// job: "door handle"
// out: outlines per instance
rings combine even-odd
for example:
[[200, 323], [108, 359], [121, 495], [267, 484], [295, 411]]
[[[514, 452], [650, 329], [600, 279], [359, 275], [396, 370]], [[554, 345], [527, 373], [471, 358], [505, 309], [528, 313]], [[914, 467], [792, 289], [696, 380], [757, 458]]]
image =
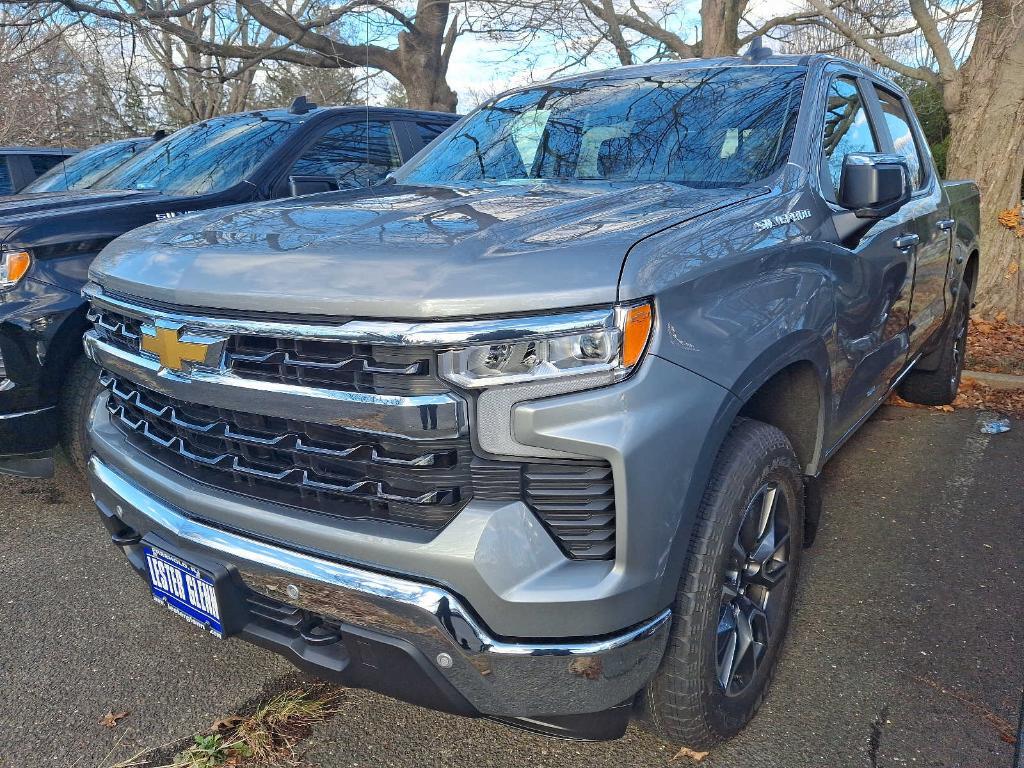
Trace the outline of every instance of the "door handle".
[[906, 234], [898, 237], [894, 239], [894, 245], [897, 249], [904, 250], [909, 249], [919, 244], [921, 238], [916, 234]]
[[939, 230], [946, 231], [953, 229], [956, 223], [954, 219], [942, 219], [938, 221], [937, 220], [936, 225]]

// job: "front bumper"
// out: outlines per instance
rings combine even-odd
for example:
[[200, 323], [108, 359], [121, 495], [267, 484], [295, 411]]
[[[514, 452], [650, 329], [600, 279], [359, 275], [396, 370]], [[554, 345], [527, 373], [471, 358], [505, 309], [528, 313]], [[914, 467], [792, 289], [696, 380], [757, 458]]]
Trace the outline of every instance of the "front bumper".
[[[461, 714], [530, 719], [535, 727], [559, 722], [558, 718], [617, 710], [629, 714], [623, 707], [656, 672], [667, 642], [670, 612], [666, 610], [635, 627], [604, 637], [555, 641], [505, 641], [494, 636], [457, 595], [436, 586], [355, 567], [321, 557], [287, 549], [200, 522], [144, 490], [96, 456], [88, 466], [93, 495], [114, 537], [138, 570], [144, 570], [141, 540], [157, 543], [199, 563], [216, 563], [230, 573], [243, 606], [239, 634], [285, 655], [300, 666], [344, 684], [375, 689], [412, 702]], [[322, 619], [338, 639], [324, 644], [322, 633], [311, 636], [309, 627]], [[268, 624], [259, 603], [268, 603], [287, 621]], [[614, 737], [626, 721], [618, 717], [611, 732], [589, 735]], [[282, 628], [292, 621], [292, 631]]]

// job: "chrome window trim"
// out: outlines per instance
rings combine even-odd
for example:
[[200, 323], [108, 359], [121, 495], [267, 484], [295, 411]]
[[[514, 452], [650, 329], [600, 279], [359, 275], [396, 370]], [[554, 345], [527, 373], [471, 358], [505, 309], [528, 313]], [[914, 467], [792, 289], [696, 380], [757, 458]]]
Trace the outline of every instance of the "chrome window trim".
[[83, 290], [83, 296], [95, 305], [147, 321], [160, 320], [179, 324], [190, 330], [207, 330], [222, 334], [240, 334], [401, 346], [421, 346], [443, 348], [478, 343], [517, 340], [576, 333], [615, 326], [616, 316], [614, 307], [523, 317], [457, 321], [416, 321], [354, 320], [337, 325], [301, 323], [265, 320], [224, 318], [173, 312], [138, 305], [106, 293], [99, 284], [91, 282]]

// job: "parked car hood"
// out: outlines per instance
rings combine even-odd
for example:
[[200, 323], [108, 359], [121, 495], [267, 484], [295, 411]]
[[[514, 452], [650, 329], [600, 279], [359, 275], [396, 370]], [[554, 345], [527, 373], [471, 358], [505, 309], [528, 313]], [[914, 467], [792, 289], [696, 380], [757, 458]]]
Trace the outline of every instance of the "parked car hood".
[[644, 237], [707, 212], [759, 194], [762, 190], [698, 190], [668, 183], [637, 184], [527, 182], [494, 183], [473, 187], [418, 187], [391, 185], [372, 190], [312, 196], [303, 199], [235, 208], [147, 226], [115, 240], [94, 262], [90, 276], [108, 290], [166, 304], [282, 314], [419, 319], [485, 315], [614, 303], [620, 269], [630, 247]]
[[119, 190], [74, 190], [54, 192], [22, 194], [0, 198], [0, 222], [43, 211], [54, 211], [72, 208], [87, 208], [107, 205], [128, 199], [134, 200], [156, 196], [159, 193]]

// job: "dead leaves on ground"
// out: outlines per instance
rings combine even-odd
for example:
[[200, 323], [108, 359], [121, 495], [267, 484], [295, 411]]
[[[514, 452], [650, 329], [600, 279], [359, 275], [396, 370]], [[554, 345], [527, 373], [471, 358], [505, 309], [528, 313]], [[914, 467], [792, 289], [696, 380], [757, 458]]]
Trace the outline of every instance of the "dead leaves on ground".
[[966, 364], [967, 368], [980, 371], [1013, 374], [1024, 374], [1024, 324], [1007, 323], [1005, 313], [1001, 313], [991, 320], [976, 319], [970, 322], [968, 338]]
[[322, 684], [289, 690], [276, 696], [249, 715], [234, 714], [218, 718], [207, 733], [194, 736], [194, 743], [177, 755], [173, 764], [174, 768], [209, 768], [213, 766], [275, 766], [296, 765], [299, 743], [307, 737], [315, 725], [333, 716], [338, 710], [341, 690]]
[[669, 763], [686, 758], [695, 763], [702, 762], [709, 752], [705, 751], [702, 752], [693, 750], [685, 746], [680, 748], [678, 752], [670, 759]]
[[1003, 414], [1015, 416], [1019, 418], [1024, 417], [1024, 389], [1004, 389], [988, 386], [969, 377], [964, 377], [961, 382], [960, 390], [953, 406], [959, 408], [970, 408], [993, 411]]
[[991, 411], [1024, 419], [1024, 389], [1001, 389], [988, 386], [965, 375], [961, 382], [957, 397], [952, 405], [932, 406], [919, 405], [906, 401], [893, 392], [886, 404], [904, 408], [927, 409], [950, 413], [958, 409], [973, 409]]
[[[994, 318], [970, 320], [966, 364], [968, 369], [984, 372], [1024, 375], [1024, 325], [1007, 322], [1006, 313], [1001, 313]], [[935, 411], [951, 412], [960, 408], [987, 410], [1018, 417], [1024, 417], [1024, 388], [1004, 389], [987, 385], [965, 373], [956, 399], [952, 405], [934, 406]], [[891, 405], [912, 408], [931, 407], [914, 405], [893, 394], [887, 402]]]
[[107, 728], [114, 728], [118, 723], [121, 720], [128, 716], [129, 712], [127, 711], [115, 712], [111, 709], [98, 720], [99, 724]]

